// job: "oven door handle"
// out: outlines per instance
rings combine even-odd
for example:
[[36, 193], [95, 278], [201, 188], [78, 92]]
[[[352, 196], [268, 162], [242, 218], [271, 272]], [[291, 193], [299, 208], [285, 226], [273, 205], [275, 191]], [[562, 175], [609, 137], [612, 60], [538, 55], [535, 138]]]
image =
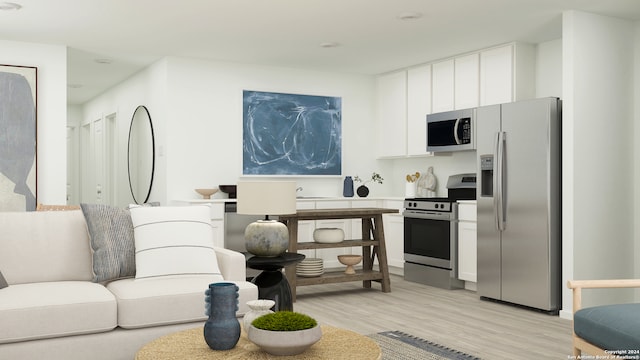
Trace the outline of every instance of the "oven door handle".
[[444, 221], [451, 221], [451, 217], [449, 213], [429, 212], [420, 212], [408, 211], [404, 211], [402, 215], [406, 218], [411, 218], [431, 220]]

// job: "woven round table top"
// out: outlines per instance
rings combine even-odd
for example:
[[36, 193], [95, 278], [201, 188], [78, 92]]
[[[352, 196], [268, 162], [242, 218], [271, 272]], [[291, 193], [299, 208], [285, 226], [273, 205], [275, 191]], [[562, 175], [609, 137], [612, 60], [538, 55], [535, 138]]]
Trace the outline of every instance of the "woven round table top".
[[329, 359], [374, 360], [381, 360], [381, 350], [375, 341], [367, 337], [348, 330], [327, 326], [321, 326], [323, 338], [303, 353], [293, 356], [274, 356], [263, 351], [249, 340], [243, 330], [237, 345], [232, 349], [223, 351], [210, 349], [204, 339], [202, 327], [178, 332], [161, 337], [145, 345], [137, 352], [135, 360], [204, 360], [221, 359], [230, 360], [234, 359], [261, 360], [294, 359], [306, 360]]

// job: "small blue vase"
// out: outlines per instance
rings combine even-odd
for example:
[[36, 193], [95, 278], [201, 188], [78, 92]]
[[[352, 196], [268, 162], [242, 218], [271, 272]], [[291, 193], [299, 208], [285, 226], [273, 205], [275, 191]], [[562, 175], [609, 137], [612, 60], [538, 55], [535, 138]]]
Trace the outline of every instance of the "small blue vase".
[[354, 195], [354, 187], [353, 180], [351, 176], [346, 176], [344, 180], [343, 187], [343, 196], [346, 197], [353, 197]]
[[240, 324], [235, 315], [238, 308], [238, 287], [233, 283], [223, 282], [209, 284], [209, 289], [205, 291], [205, 307], [208, 318], [204, 326], [204, 337], [207, 344], [212, 350], [228, 350], [234, 348], [239, 339], [241, 330]]

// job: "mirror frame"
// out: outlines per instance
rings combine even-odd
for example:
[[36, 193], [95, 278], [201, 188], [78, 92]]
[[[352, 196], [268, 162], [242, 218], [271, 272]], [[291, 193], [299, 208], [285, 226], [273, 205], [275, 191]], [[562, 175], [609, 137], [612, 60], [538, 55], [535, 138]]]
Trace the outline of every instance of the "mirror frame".
[[[127, 168], [129, 184], [130, 191], [134, 202], [137, 204], [143, 204], [148, 202], [151, 192], [154, 178], [155, 170], [155, 140], [153, 124], [152, 119], [148, 110], [146, 106], [140, 104], [134, 111], [131, 120], [129, 129], [127, 153]], [[151, 174], [150, 181], [148, 186], [148, 190], [142, 202], [139, 202], [134, 193], [131, 174], [131, 163], [130, 158], [131, 152], [132, 132], [134, 124], [134, 120], [138, 111], [144, 111], [146, 114], [149, 123], [151, 135], [152, 158], [151, 161]]]

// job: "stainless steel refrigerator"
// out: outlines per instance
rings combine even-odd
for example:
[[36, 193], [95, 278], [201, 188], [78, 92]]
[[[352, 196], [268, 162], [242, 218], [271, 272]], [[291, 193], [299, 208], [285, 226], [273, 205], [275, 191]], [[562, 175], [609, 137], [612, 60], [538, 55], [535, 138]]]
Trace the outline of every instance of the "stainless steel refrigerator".
[[476, 132], [478, 171], [477, 184], [477, 289], [481, 297], [522, 305], [554, 313], [558, 312], [561, 302], [561, 101], [556, 98], [544, 98], [504, 104], [480, 107], [476, 111]]

